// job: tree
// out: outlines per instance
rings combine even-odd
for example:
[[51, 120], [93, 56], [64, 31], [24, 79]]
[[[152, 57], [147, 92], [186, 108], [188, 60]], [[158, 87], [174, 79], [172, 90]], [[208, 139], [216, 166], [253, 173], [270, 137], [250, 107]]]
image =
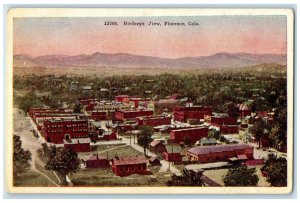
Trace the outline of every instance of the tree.
[[284, 158], [275, 156], [274, 154], [270, 154], [269, 153], [268, 158], [265, 163], [261, 170], [267, 173], [268, 175], [268, 177], [267, 181], [271, 183], [272, 186], [286, 186], [287, 184], [287, 160]]
[[79, 101], [76, 101], [73, 109], [73, 113], [81, 113], [81, 105]]
[[78, 171], [80, 165], [80, 161], [76, 152], [75, 152], [70, 149], [66, 149], [62, 147], [51, 147], [49, 151], [49, 155], [48, 160], [45, 166], [46, 171], [47, 170], [51, 170], [55, 171], [61, 176], [64, 181], [65, 184], [66, 182], [66, 175], [74, 173]]
[[35, 93], [34, 92], [30, 92], [28, 93], [24, 96], [23, 97], [19, 97], [17, 98], [17, 102], [19, 106], [20, 109], [24, 111], [25, 115], [28, 111], [29, 113], [30, 108], [37, 107], [43, 106], [42, 105], [39, 99]]
[[229, 170], [226, 175], [223, 179], [225, 186], [257, 186], [259, 178], [258, 177], [256, 173], [256, 168], [248, 169], [247, 166], [240, 166], [235, 168], [229, 169]]
[[253, 126], [249, 128], [249, 132], [252, 133], [259, 145], [259, 149], [261, 145], [261, 139], [263, 134], [266, 127], [266, 125], [264, 121], [260, 118], [256, 121], [255, 122]]
[[166, 185], [171, 186], [204, 186], [204, 182], [201, 177], [202, 177], [202, 172], [197, 172], [190, 170], [184, 169], [181, 171], [181, 175], [176, 175], [174, 173], [171, 177], [171, 180], [167, 181], [166, 184]]
[[13, 173], [14, 177], [18, 176], [19, 174], [19, 173], [23, 172], [30, 167], [31, 153], [29, 150], [24, 150], [22, 147], [22, 141], [21, 141], [19, 136], [15, 135], [13, 135]]
[[224, 112], [226, 112], [230, 117], [234, 117], [235, 118], [239, 117], [239, 110], [237, 106], [232, 102], [230, 102], [225, 104], [224, 105]]
[[148, 126], [142, 126], [139, 128], [141, 131], [141, 135], [138, 139], [138, 143], [142, 146], [143, 146], [144, 150], [144, 155], [147, 156], [146, 153], [146, 149], [148, 149], [149, 145], [152, 140], [151, 136], [153, 135], [153, 131], [152, 127]]
[[209, 130], [208, 134], [208, 138], [216, 138], [214, 139], [219, 140], [221, 135], [220, 131], [219, 131], [215, 129], [210, 129], [212, 130]]

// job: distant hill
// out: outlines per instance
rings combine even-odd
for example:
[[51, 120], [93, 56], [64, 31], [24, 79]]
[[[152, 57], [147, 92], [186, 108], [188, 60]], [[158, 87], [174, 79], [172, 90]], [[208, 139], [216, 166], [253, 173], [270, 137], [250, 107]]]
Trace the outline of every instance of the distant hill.
[[49, 55], [34, 57], [27, 55], [14, 55], [14, 67], [53, 67], [76, 66], [111, 67], [115, 67], [122, 68], [120, 67], [133, 68], [170, 68], [168, 69], [177, 68], [203, 68], [207, 69], [216, 68], [232, 68], [252, 66], [264, 63], [274, 63], [284, 65], [286, 65], [286, 55], [278, 54], [260, 54], [238, 53], [218, 53], [210, 56], [188, 57], [174, 59], [137, 55], [122, 53], [110, 54], [97, 52], [90, 55], [78, 55], [74, 56], [60, 55]]

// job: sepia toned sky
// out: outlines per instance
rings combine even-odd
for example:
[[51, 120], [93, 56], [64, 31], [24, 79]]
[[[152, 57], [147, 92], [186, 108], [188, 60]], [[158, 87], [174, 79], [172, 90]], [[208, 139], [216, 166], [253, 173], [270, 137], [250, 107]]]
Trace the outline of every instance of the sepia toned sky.
[[[229, 52], [234, 53], [241, 52], [254, 53], [258, 54], [263, 53], [286, 54], [287, 43], [286, 30], [286, 16], [216, 16], [206, 17], [155, 17], [147, 18], [143, 17], [127, 18], [18, 18], [14, 19], [14, 54], [27, 54], [34, 56], [56, 54], [70, 55], [91, 54], [95, 52], [110, 53], [126, 53], [149, 56], [155, 56], [169, 58], [189, 57], [198, 56], [205, 56], [221, 52]], [[124, 21], [133, 22], [144, 22], [147, 26], [123, 26]], [[164, 26], [165, 21], [172, 22], [184, 22], [186, 26]], [[105, 26], [104, 22], [108, 20], [117, 21], [119, 26]], [[161, 23], [161, 26], [148, 26], [149, 21]], [[188, 26], [188, 22], [197, 22], [199, 26]]]

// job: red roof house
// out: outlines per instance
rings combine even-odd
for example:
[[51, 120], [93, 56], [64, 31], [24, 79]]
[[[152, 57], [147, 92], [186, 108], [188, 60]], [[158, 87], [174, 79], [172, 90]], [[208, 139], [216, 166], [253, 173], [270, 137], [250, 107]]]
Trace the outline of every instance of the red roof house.
[[148, 174], [151, 172], [147, 170], [147, 164], [148, 162], [146, 158], [142, 156], [138, 156], [136, 157], [123, 157], [119, 158], [117, 157], [112, 159], [112, 170], [115, 175], [120, 176], [127, 176], [133, 174], [144, 174], [142, 175]]
[[108, 159], [102, 156], [97, 154], [92, 154], [94, 155], [90, 155], [82, 158], [82, 160], [86, 168], [103, 168], [110, 167], [110, 164]]
[[174, 162], [176, 164], [181, 164], [182, 162], [182, 154], [181, 156], [182, 149], [177, 145], [168, 145], [167, 147], [166, 145], [166, 150], [167, 151], [163, 152], [163, 157], [166, 161], [170, 162]]

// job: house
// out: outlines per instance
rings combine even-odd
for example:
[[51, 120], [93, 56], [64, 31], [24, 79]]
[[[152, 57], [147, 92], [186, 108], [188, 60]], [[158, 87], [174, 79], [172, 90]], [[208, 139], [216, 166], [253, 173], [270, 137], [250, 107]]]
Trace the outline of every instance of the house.
[[82, 158], [82, 161], [85, 167], [88, 168], [105, 168], [110, 167], [110, 163], [108, 159], [100, 155], [96, 154], [91, 154], [93, 155], [86, 156]]
[[223, 134], [238, 134], [239, 132], [239, 127], [236, 125], [221, 125], [220, 128], [220, 132]]
[[99, 135], [98, 138], [100, 140], [105, 140], [107, 141], [112, 140], [116, 140], [117, 138], [117, 133], [113, 131], [106, 131], [101, 134], [103, 135]]
[[181, 129], [171, 130], [170, 135], [170, 142], [180, 144], [178, 143], [184, 142], [182, 143], [188, 142], [189, 144], [193, 144], [200, 139], [204, 137], [207, 137], [209, 131], [207, 127], [197, 127], [193, 128], [189, 128]]
[[194, 106], [190, 107], [175, 107], [174, 110], [174, 120], [182, 122], [187, 122], [188, 119], [198, 119], [196, 120], [204, 119], [204, 115], [212, 115], [212, 108], [208, 107]]
[[237, 119], [232, 117], [228, 117], [227, 115], [227, 117], [219, 116], [213, 116], [210, 118], [210, 122], [212, 126], [214, 126], [219, 127], [223, 125], [223, 126], [232, 125], [237, 125]]
[[188, 150], [187, 151], [186, 155], [187, 153], [188, 160], [191, 162], [206, 163], [215, 162], [226, 161], [230, 158], [236, 157], [239, 155], [245, 155], [249, 160], [253, 159], [253, 146], [252, 146], [245, 144], [227, 144], [225, 145], [205, 146], [201, 146], [192, 148]]
[[75, 138], [71, 139], [65, 139], [63, 140], [64, 148], [73, 150], [75, 152], [89, 152], [91, 150], [90, 145], [90, 138]]
[[161, 125], [170, 125], [171, 123], [171, 118], [166, 116], [145, 116], [143, 117], [137, 117], [136, 120], [139, 126], [153, 126], [153, 127]]
[[115, 119], [118, 120], [122, 121], [129, 120], [134, 120], [138, 117], [145, 116], [151, 116], [153, 115], [153, 111], [152, 110], [144, 109], [133, 109], [131, 110], [116, 110], [115, 113]]
[[147, 167], [148, 160], [143, 156], [138, 156], [136, 157], [116, 157], [112, 159], [112, 170], [115, 175], [120, 176], [127, 176], [133, 174], [141, 174], [146, 175], [144, 174], [149, 174], [149, 170], [148, 172]]
[[44, 136], [47, 142], [49, 142], [57, 144], [62, 144], [64, 139], [68, 139], [67, 140], [75, 138], [87, 138], [88, 136], [88, 121], [84, 119], [74, 119], [58, 118], [60, 119], [55, 119], [45, 120], [44, 123]]
[[160, 160], [156, 157], [154, 156], [149, 159], [149, 164], [153, 166], [160, 166], [161, 165]]
[[164, 159], [169, 162], [174, 162], [176, 164], [181, 164], [182, 162], [182, 154], [181, 156], [182, 149], [177, 145], [168, 145], [166, 146], [166, 150], [167, 151], [163, 152], [163, 159]]
[[240, 117], [241, 119], [247, 116], [251, 115], [251, 109], [245, 104], [241, 104], [239, 107]]
[[161, 141], [157, 140], [153, 140], [150, 144], [150, 151], [156, 153], [161, 154], [166, 151], [166, 147], [165, 146]]

